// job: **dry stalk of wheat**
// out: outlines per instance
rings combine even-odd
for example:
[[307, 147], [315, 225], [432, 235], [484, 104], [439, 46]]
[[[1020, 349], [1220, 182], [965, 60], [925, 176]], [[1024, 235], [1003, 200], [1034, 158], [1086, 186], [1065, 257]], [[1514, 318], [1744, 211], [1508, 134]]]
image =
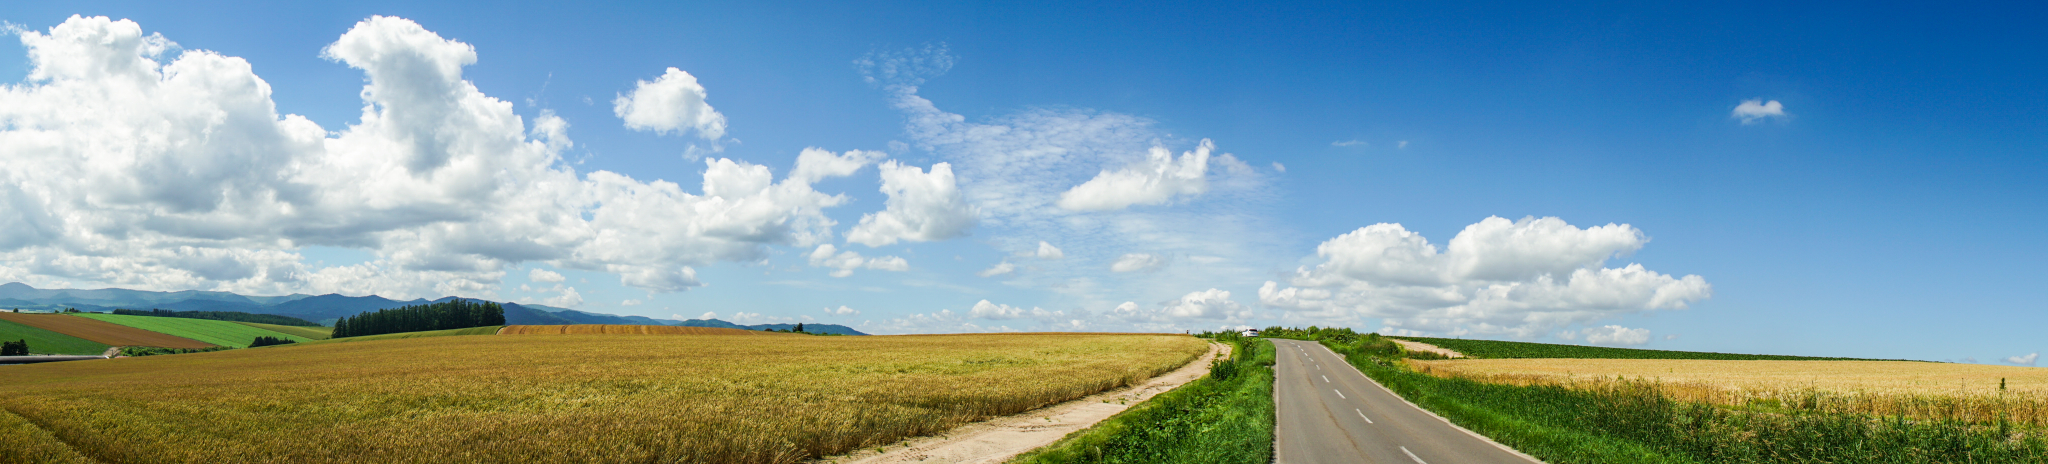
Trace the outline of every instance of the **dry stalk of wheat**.
[[2004, 366], [1894, 361], [1750, 361], [1587, 359], [1466, 359], [1458, 360], [1408, 361], [1417, 370], [1441, 377], [1454, 377], [1512, 385], [1553, 385], [1582, 389], [1606, 388], [1622, 380], [1655, 382], [1658, 389], [1675, 400], [1731, 406], [1780, 408], [1982, 423], [2003, 420], [2035, 426], [2048, 425], [2048, 369]]

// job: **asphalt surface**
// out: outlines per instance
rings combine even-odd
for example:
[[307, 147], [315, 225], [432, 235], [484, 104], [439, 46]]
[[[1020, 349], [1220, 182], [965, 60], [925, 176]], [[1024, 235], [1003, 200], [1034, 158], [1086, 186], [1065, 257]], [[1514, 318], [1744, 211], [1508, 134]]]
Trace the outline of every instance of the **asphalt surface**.
[[1362, 374], [1339, 355], [1314, 342], [1270, 339], [1276, 348], [1276, 462], [1286, 464], [1317, 463], [1481, 464], [1502, 463], [1526, 464], [1538, 461], [1511, 451], [1411, 405]]

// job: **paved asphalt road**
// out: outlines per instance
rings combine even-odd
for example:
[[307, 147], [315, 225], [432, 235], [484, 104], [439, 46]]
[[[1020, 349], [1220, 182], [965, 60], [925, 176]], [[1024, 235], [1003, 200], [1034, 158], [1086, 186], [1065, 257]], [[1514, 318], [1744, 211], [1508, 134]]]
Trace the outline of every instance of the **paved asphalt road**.
[[1270, 339], [1277, 349], [1275, 394], [1276, 406], [1276, 462], [1284, 464], [1319, 463], [1478, 464], [1506, 463], [1525, 464], [1537, 461], [1505, 449], [1411, 405], [1363, 375], [1340, 356], [1315, 342]]

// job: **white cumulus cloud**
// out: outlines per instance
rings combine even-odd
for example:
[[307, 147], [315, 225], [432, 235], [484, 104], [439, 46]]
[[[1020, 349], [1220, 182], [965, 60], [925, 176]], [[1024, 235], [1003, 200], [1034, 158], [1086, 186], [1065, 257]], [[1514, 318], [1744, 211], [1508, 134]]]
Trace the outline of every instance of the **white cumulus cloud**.
[[900, 240], [921, 242], [947, 239], [965, 235], [975, 222], [976, 210], [965, 201], [957, 185], [949, 163], [934, 164], [929, 173], [915, 166], [889, 161], [880, 166], [881, 190], [888, 197], [885, 211], [864, 215], [858, 224], [847, 233], [847, 241], [873, 247], [893, 244]]
[[1782, 104], [1778, 101], [1772, 100], [1767, 102], [1761, 99], [1742, 100], [1731, 112], [1731, 118], [1738, 119], [1743, 124], [1753, 124], [1768, 118], [1782, 118], [1787, 117]]
[[802, 150], [799, 155], [796, 167], [788, 177], [807, 183], [815, 183], [827, 178], [850, 176], [862, 168], [884, 158], [887, 154], [871, 151], [851, 150], [839, 155], [823, 149], [813, 147]]
[[2031, 366], [2035, 365], [2038, 358], [2039, 352], [2024, 355], [2007, 357], [2004, 361], [2011, 364]]
[[867, 258], [854, 251], [838, 251], [832, 244], [821, 244], [808, 256], [811, 266], [834, 269], [829, 275], [836, 277], [848, 277], [857, 269], [863, 268], [890, 271], [905, 271], [909, 269], [906, 259], [894, 256], [886, 256]]
[[1035, 256], [1041, 259], [1054, 260], [1063, 259], [1065, 255], [1063, 251], [1059, 248], [1054, 246], [1049, 243], [1041, 240], [1036, 251]]
[[[811, 189], [813, 181], [851, 173], [845, 159], [799, 160], [795, 175], [776, 181], [767, 167], [729, 159], [706, 159], [701, 195], [676, 184], [605, 171], [578, 173], [560, 153], [570, 146], [568, 122], [545, 111], [530, 120], [513, 113], [513, 104], [481, 93], [461, 72], [478, 57], [472, 46], [442, 37], [407, 19], [379, 16], [360, 21], [323, 50], [322, 56], [365, 74], [360, 121], [331, 131], [305, 117], [277, 113], [269, 87], [243, 59], [176, 45], [130, 21], [75, 16], [48, 31], [16, 30], [29, 56], [29, 80], [0, 88], [0, 206], [0, 274], [26, 276], [23, 280], [170, 290], [203, 289], [265, 294], [340, 292], [404, 298], [445, 295], [492, 296], [508, 270], [527, 262], [616, 274], [627, 286], [668, 293], [699, 285], [693, 266], [765, 259], [767, 245], [809, 246], [829, 241], [834, 223], [823, 212], [848, 200]], [[365, 250], [375, 258], [362, 264], [323, 267], [309, 263], [297, 252], [306, 245]], [[687, 124], [704, 135], [722, 131], [722, 118], [705, 106]], [[673, 73], [635, 91], [635, 95], [698, 86]], [[636, 97], [626, 116], [638, 120], [643, 101]]]
[[839, 316], [858, 316], [862, 312], [843, 305], [836, 308], [823, 308], [823, 312], [828, 315]]
[[1249, 309], [1231, 299], [1231, 292], [1213, 288], [1207, 290], [1192, 292], [1177, 299], [1166, 301], [1153, 308], [1144, 308], [1134, 302], [1125, 302], [1110, 311], [1111, 316], [1131, 322], [1146, 322], [1169, 323], [1200, 319], [1240, 322], [1253, 316]]
[[987, 300], [981, 300], [970, 308], [969, 314], [975, 318], [995, 320], [1020, 319], [1057, 319], [1065, 316], [1064, 311], [1050, 311], [1035, 307], [1027, 310], [1020, 307], [993, 303]]
[[726, 119], [706, 102], [706, 90], [693, 75], [670, 66], [664, 74], [653, 81], [638, 81], [635, 89], [629, 94], [620, 94], [613, 102], [614, 113], [631, 129], [661, 133], [694, 131], [703, 139], [714, 140], [723, 136], [726, 129]]
[[1015, 266], [1007, 261], [1003, 261], [976, 274], [981, 277], [990, 277], [1008, 274], [1015, 271]]
[[[1275, 195], [1267, 181], [1272, 171], [1256, 170], [1229, 154], [1217, 154], [1212, 140], [1199, 194], [1175, 193], [1157, 207], [1077, 210], [1060, 206], [1063, 196], [1094, 179], [1106, 191], [1125, 173], [1150, 178], [1148, 167], [1169, 166], [1166, 191], [1186, 191], [1197, 182], [1177, 175], [1201, 156], [1203, 140], [1180, 138], [1151, 120], [1117, 112], [1085, 108], [1037, 107], [974, 118], [948, 112], [918, 94], [918, 86], [946, 71], [954, 61], [941, 45], [910, 50], [874, 52], [857, 63], [865, 76], [892, 97], [892, 104], [906, 116], [905, 143], [893, 151], [922, 150], [950, 164], [967, 202], [979, 211], [973, 235], [1010, 255], [1019, 268], [1029, 258], [1032, 272], [1017, 274], [1012, 285], [1052, 289], [1063, 307], [1107, 309], [1141, 294], [1147, 299], [1184, 293], [1192, 281], [1208, 286], [1257, 281], [1269, 273], [1261, 266], [1289, 245], [1268, 230], [1273, 219], [1265, 216]], [[1218, 266], [1173, 266], [1156, 272], [1116, 276], [1117, 285], [1098, 285], [1109, 273], [1106, 265], [1126, 250], [1144, 250], [1164, 256], [1210, 256], [1229, 262]], [[1041, 241], [1061, 239], [1059, 256], [1077, 258], [1055, 261], [1037, 259]], [[1181, 151], [1189, 153], [1159, 164], [1152, 161]], [[1162, 186], [1138, 187], [1150, 193]]]
[[1094, 178], [1061, 194], [1057, 205], [1065, 209], [1081, 211], [1098, 211], [1122, 209], [1137, 204], [1151, 205], [1166, 203], [1177, 195], [1200, 195], [1208, 189], [1207, 170], [1214, 143], [1204, 138], [1195, 150], [1187, 152], [1175, 159], [1165, 147], [1153, 147], [1143, 162], [1114, 171], [1105, 169]]
[[1622, 314], [1661, 309], [1682, 309], [1711, 295], [1711, 286], [1700, 276], [1675, 277], [1650, 271], [1637, 263], [1618, 268], [1604, 267], [1607, 260], [1639, 250], [1649, 239], [1629, 225], [1607, 225], [1581, 229], [1556, 218], [1525, 218], [1516, 222], [1492, 216], [1459, 232], [1442, 253], [1425, 239], [1397, 224], [1376, 224], [1327, 240], [1316, 248], [1320, 264], [1298, 268], [1288, 287], [1269, 281], [1259, 291], [1262, 304], [1288, 310], [1293, 317], [1352, 321], [1359, 317], [1380, 318], [1389, 330], [1409, 330], [1447, 335], [1492, 334], [1532, 337], [1566, 326]]
[[1155, 270], [1164, 265], [1164, 259], [1156, 255], [1145, 253], [1131, 253], [1120, 256], [1111, 266], [1112, 272], [1130, 272]]
[[558, 283], [567, 280], [561, 274], [543, 269], [532, 269], [529, 273], [529, 280], [535, 282]]
[[1615, 325], [1608, 325], [1599, 327], [1590, 327], [1580, 331], [1588, 343], [1599, 345], [1641, 345], [1647, 343], [1650, 337], [1650, 330], [1640, 328], [1631, 328]]

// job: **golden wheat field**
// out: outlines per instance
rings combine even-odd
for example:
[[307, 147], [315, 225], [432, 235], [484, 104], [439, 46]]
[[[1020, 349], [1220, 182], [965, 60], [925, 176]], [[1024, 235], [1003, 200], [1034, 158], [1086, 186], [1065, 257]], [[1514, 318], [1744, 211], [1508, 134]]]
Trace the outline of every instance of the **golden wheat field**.
[[1619, 379], [1655, 382], [1662, 391], [1677, 400], [1741, 406], [1766, 405], [1885, 415], [1903, 414], [1922, 418], [1955, 419], [1977, 422], [2006, 418], [2035, 425], [2048, 425], [2048, 369], [2042, 368], [1900, 361], [1749, 361], [1597, 359], [1461, 359], [1453, 360], [1408, 361], [1418, 370], [1442, 377], [1460, 377], [1489, 382], [1522, 385], [1557, 385], [1590, 388], [1607, 385]]
[[1133, 383], [1186, 364], [1206, 350], [1205, 341], [1176, 335], [1006, 334], [874, 337], [602, 335], [447, 337], [372, 341], [5, 367], [0, 389], [0, 461], [63, 462], [70, 453], [104, 462], [796, 462], [942, 431], [986, 417], [1016, 413]]

